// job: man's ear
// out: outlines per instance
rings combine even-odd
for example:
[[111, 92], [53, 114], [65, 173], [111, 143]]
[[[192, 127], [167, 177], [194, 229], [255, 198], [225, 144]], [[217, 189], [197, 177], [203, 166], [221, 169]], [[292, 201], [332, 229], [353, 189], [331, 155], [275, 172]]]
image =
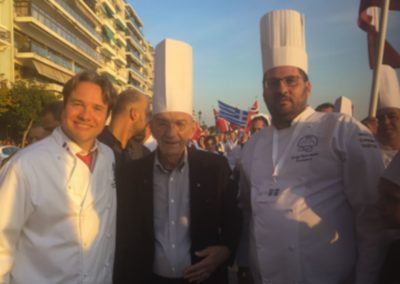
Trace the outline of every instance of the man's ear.
[[129, 110], [129, 116], [131, 120], [136, 121], [138, 118], [138, 113], [134, 107], [132, 105]]
[[311, 93], [312, 85], [310, 81], [309, 80], [305, 82], [305, 85], [307, 93], [307, 97], [308, 99]]

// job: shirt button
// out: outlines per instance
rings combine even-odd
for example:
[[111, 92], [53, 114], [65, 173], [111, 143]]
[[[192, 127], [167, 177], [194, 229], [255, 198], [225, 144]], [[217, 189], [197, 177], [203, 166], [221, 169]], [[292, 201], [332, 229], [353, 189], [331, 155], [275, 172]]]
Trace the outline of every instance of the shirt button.
[[174, 179], [172, 176], [170, 179], [170, 181], [171, 183]]
[[170, 246], [174, 249], [176, 246], [177, 245], [173, 244]]
[[294, 245], [290, 245], [289, 247], [289, 251], [294, 251], [295, 250], [295, 246]]
[[172, 200], [171, 198], [170, 203], [174, 203], [175, 202], [173, 198]]
[[175, 221], [171, 221], [171, 224], [174, 225], [175, 225]]

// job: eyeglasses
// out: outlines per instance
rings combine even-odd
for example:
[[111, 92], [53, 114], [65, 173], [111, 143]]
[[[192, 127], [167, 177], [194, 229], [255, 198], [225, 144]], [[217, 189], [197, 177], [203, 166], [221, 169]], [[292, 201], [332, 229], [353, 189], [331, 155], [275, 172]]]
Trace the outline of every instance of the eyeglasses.
[[288, 87], [295, 87], [298, 85], [299, 79], [302, 77], [298, 76], [285, 76], [287, 77], [279, 78], [272, 78], [264, 80], [264, 87], [267, 88], [271, 89], [275, 89], [279, 88], [281, 81], [283, 81], [284, 85]]

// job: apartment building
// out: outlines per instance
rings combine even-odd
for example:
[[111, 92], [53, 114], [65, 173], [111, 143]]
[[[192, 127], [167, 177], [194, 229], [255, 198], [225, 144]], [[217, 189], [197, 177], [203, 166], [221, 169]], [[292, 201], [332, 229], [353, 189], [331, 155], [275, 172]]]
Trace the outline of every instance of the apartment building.
[[14, 56], [12, 44], [13, 40], [13, 4], [11, 0], [4, 0], [0, 2], [0, 84], [8, 81], [12, 81], [14, 77]]
[[[119, 90], [131, 87], [151, 96], [153, 74], [153, 60], [152, 48], [145, 39], [142, 32], [143, 24], [129, 3], [124, 0], [2, 0], [9, 4], [10, 15], [15, 15], [11, 19], [11, 23], [5, 24], [6, 20], [0, 22], [0, 32], [6, 29], [10, 34], [8, 44], [13, 43], [8, 54], [2, 51], [3, 47], [7, 49], [7, 41], [1, 41], [0, 50], [0, 60], [3, 56], [9, 59], [14, 74], [5, 73], [6, 66], [0, 72], [8, 75], [9, 80], [20, 79], [35, 80], [46, 84], [50, 90], [61, 91], [63, 84], [76, 73], [85, 70], [96, 70], [107, 75]], [[133, 17], [135, 19], [136, 39], [129, 38], [128, 34], [132, 33], [129, 23]], [[136, 44], [135, 64], [132, 64], [132, 55], [128, 45]], [[132, 80], [132, 74], [136, 72], [141, 75]], [[6, 12], [1, 8], [1, 20]]]

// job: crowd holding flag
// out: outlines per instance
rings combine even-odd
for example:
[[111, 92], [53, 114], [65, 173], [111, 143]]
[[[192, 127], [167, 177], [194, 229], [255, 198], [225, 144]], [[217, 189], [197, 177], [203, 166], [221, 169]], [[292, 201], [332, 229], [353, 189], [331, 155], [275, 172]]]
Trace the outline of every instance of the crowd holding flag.
[[256, 100], [253, 104], [248, 113], [247, 121], [246, 123], [246, 127], [245, 131], [248, 133], [250, 130], [251, 122], [254, 116], [260, 113], [259, 112], [258, 100]]
[[227, 104], [219, 100], [218, 99], [219, 111], [214, 110], [214, 114], [216, 118], [216, 124], [217, 128], [221, 129], [226, 129], [227, 123], [228, 122], [231, 128], [236, 129], [248, 129], [251, 121], [251, 118], [255, 115], [259, 113], [258, 101], [256, 100], [248, 111], [237, 108]]
[[247, 119], [249, 112], [227, 104], [219, 100], [218, 99], [219, 112], [219, 116], [225, 119], [229, 122], [230, 122], [231, 126], [235, 128], [244, 128], [246, 127]]
[[219, 112], [215, 109], [213, 109], [215, 120], [215, 126], [218, 131], [222, 133], [229, 131], [230, 127], [230, 123], [225, 119], [221, 117], [220, 118]]

